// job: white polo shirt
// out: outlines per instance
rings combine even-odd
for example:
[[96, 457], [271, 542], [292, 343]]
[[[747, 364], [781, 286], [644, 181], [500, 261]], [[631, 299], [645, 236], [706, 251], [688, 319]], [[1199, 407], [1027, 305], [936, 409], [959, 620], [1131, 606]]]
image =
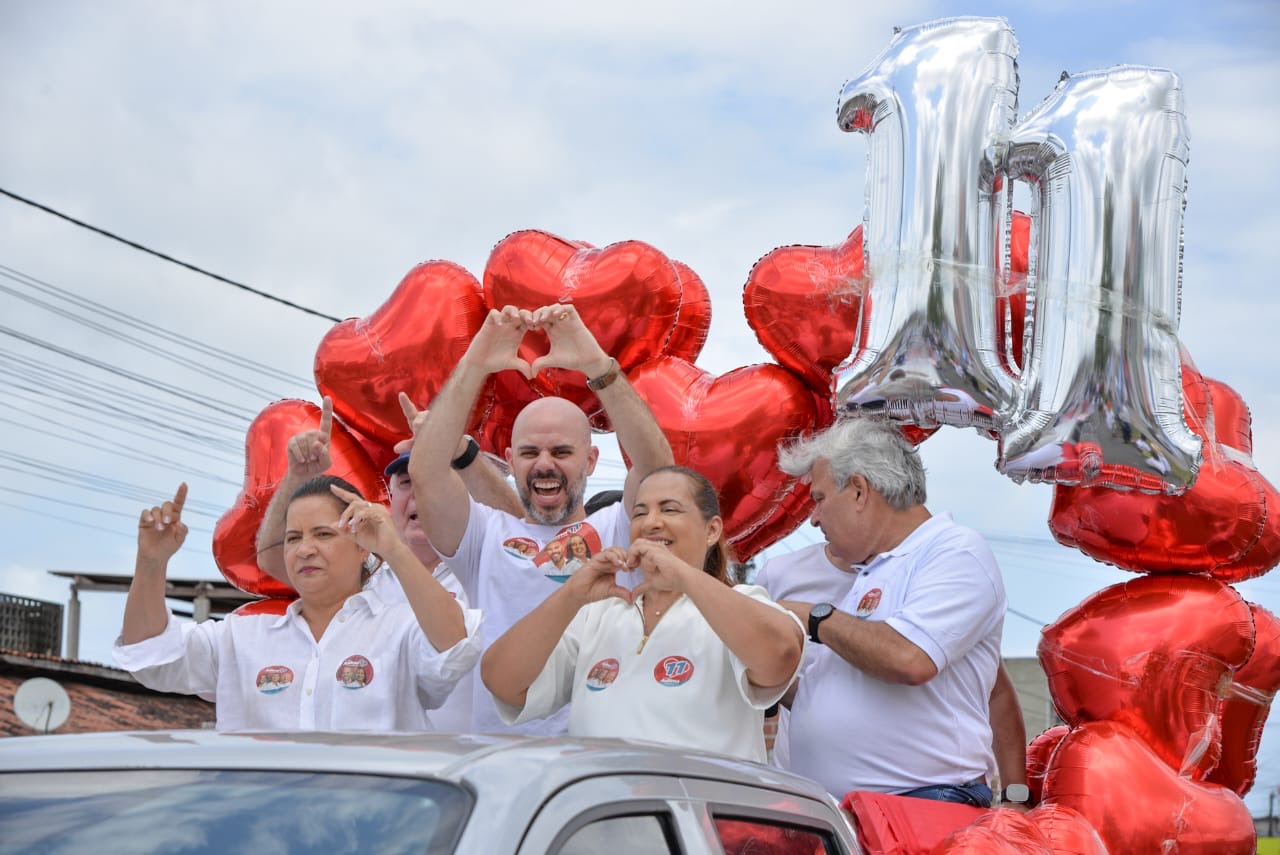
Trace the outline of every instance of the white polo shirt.
[[[605, 507], [581, 522], [558, 526], [534, 524], [471, 500], [467, 527], [455, 555], [441, 557], [447, 562], [466, 593], [470, 605], [483, 611], [485, 619], [480, 635], [483, 646], [497, 638], [551, 594], [567, 579], [563, 568], [556, 568], [544, 551], [547, 543], [554, 539], [565, 541], [570, 535], [582, 535], [592, 554], [607, 546], [629, 546], [629, 522], [621, 502]], [[516, 732], [543, 735], [563, 735], [567, 726], [567, 713], [513, 728], [500, 718], [492, 697], [479, 678], [474, 680], [472, 707], [472, 733]], [[633, 588], [639, 579], [638, 571], [618, 574], [619, 584]]]
[[[841, 602], [857, 577], [857, 573], [839, 568], [827, 557], [825, 541], [770, 559], [755, 576], [755, 584], [765, 587], [771, 598], [777, 601], [787, 600], [813, 604], [827, 602], [834, 604]], [[778, 724], [771, 761], [775, 765], [781, 768], [789, 768], [790, 758], [789, 741], [790, 711], [783, 706], [779, 711]], [[820, 645], [807, 644], [801, 674], [809, 662]]]
[[350, 597], [316, 642], [295, 600], [282, 615], [231, 615], [224, 620], [195, 623], [169, 621], [163, 633], [130, 646], [117, 641], [112, 653], [118, 665], [134, 674], [142, 684], [156, 690], [198, 695], [215, 703], [219, 730], [290, 730], [429, 731], [434, 729], [426, 711], [443, 703], [461, 676], [473, 669], [481, 653], [477, 637], [481, 613], [464, 609], [467, 637], [444, 652], [433, 649], [407, 603], [388, 604], [368, 589]]
[[[639, 607], [614, 597], [584, 606], [563, 634], [546, 665], [528, 691], [523, 710], [495, 701], [506, 723], [520, 723], [546, 716], [570, 704], [568, 732], [573, 736], [629, 738], [704, 750], [764, 763], [763, 711], [782, 697], [796, 675], [778, 687], [762, 688], [749, 684], [745, 664], [726, 647], [688, 596], [680, 598], [664, 613], [642, 648], [643, 620]], [[771, 601], [762, 587], [740, 585], [733, 590], [785, 612], [798, 624], [799, 620]]]
[[852, 790], [899, 792], [927, 785], [958, 784], [984, 777], [993, 765], [988, 703], [999, 663], [1002, 626], [1007, 603], [995, 556], [981, 536], [943, 514], [931, 517], [895, 548], [862, 567], [846, 597], [836, 605], [840, 611], [869, 620], [883, 620], [927, 653], [940, 671], [932, 680], [916, 687], [885, 682], [858, 670], [825, 646], [816, 645], [812, 661], [803, 673], [791, 711], [790, 730], [791, 770], [816, 780], [837, 798]]

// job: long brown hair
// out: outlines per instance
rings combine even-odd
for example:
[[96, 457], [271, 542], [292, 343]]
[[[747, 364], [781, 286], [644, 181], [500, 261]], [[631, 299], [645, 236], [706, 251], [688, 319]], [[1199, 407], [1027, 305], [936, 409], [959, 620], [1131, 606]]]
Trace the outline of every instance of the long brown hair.
[[[669, 472], [680, 475], [691, 482], [694, 501], [704, 521], [708, 521], [713, 517], [721, 516], [720, 505], [716, 490], [706, 477], [694, 470], [679, 465], [668, 465], [653, 470], [646, 475], [644, 481], [656, 474]], [[722, 530], [717, 542], [708, 547], [704, 560], [703, 571], [727, 585], [733, 585], [729, 573], [729, 566], [733, 559], [731, 548], [726, 540], [722, 524]]]

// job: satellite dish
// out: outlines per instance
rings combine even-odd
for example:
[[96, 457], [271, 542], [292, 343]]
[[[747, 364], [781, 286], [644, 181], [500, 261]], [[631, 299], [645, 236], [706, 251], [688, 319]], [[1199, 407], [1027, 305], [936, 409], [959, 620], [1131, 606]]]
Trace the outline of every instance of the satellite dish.
[[60, 684], [53, 680], [42, 677], [36, 677], [27, 680], [20, 685], [14, 695], [13, 705], [18, 718], [25, 724], [40, 733], [49, 733], [61, 726], [68, 718], [71, 708], [71, 702], [67, 693]]

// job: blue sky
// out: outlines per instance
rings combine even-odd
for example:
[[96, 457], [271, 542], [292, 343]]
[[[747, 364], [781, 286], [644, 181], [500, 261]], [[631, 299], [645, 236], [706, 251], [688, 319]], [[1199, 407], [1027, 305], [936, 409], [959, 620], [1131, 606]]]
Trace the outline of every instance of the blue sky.
[[[777, 245], [838, 243], [863, 217], [866, 139], [837, 131], [833, 117], [839, 89], [888, 43], [892, 28], [955, 14], [1004, 15], [1018, 34], [1022, 113], [1048, 94], [1060, 73], [1130, 63], [1170, 67], [1183, 77], [1191, 139], [1180, 336], [1204, 373], [1233, 385], [1253, 410], [1256, 466], [1280, 479], [1280, 394], [1272, 380], [1271, 342], [1280, 307], [1272, 281], [1280, 263], [1277, 150], [1280, 128], [1280, 17], [1272, 3], [893, 4], [714, 2], [654, 2], [632, 9], [554, 2], [514, 10], [497, 3], [270, 4], [24, 3], [0, 0], [0, 186], [230, 277], [342, 318], [373, 312], [409, 268], [425, 258], [450, 258], [479, 275], [491, 246], [512, 230], [538, 228], [598, 244], [643, 239], [697, 270], [712, 291], [713, 328], [698, 365], [716, 374], [769, 358], [745, 323], [740, 293], [752, 263]], [[91, 492], [74, 473], [119, 480], [159, 499], [183, 476], [208, 511], [172, 569], [174, 576], [214, 575], [207, 532], [235, 496], [241, 468], [236, 419], [193, 409], [180, 435], [139, 422], [165, 395], [125, 401], [126, 384], [7, 334], [0, 343], [11, 410], [6, 420], [0, 590], [63, 602], [67, 589], [47, 569], [128, 573], [132, 566], [132, 521], [141, 503], [113, 483]], [[29, 296], [31, 277], [189, 338], [274, 366], [297, 380], [255, 378], [266, 391], [231, 386], [100, 335], [6, 291], [0, 293], [0, 326], [218, 400], [249, 418], [276, 397], [315, 397], [310, 365], [327, 323], [226, 288], [0, 197], [0, 285]], [[995, 445], [970, 432], [946, 429], [924, 445], [933, 510], [948, 510], [989, 536], [1001, 559], [1012, 609], [1004, 636], [1007, 655], [1033, 655], [1041, 626], [1101, 587], [1130, 577], [1053, 543], [1045, 524], [1051, 488], [1014, 484], [993, 470]], [[106, 661], [124, 602], [114, 595], [86, 596], [83, 655]], [[1280, 745], [1272, 726], [1251, 808], [1265, 811], [1265, 791], [1280, 784]], [[1242, 586], [1246, 597], [1280, 612], [1280, 583], [1270, 576]], [[593, 487], [616, 486], [621, 467], [612, 451]], [[32, 383], [42, 370], [75, 370], [75, 379]], [[765, 556], [814, 541], [806, 527]], [[123, 445], [163, 464], [126, 459], [111, 450]], [[135, 420], [121, 424], [101, 407], [115, 404]]]

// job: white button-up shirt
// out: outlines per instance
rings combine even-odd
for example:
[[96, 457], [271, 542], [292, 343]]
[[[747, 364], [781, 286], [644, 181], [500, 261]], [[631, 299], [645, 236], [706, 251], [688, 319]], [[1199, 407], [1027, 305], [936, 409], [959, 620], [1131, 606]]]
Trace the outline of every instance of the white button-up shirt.
[[150, 689], [198, 695], [216, 703], [217, 729], [396, 731], [433, 731], [427, 711], [441, 706], [460, 678], [473, 669], [482, 651], [477, 636], [481, 612], [464, 608], [467, 636], [446, 651], [436, 651], [427, 639], [407, 602], [385, 603], [374, 590], [367, 589], [349, 598], [318, 641], [300, 614], [301, 602], [296, 600], [283, 615], [232, 615], [222, 621], [197, 623], [169, 621], [163, 633], [130, 646], [117, 641], [113, 651], [115, 661]]

